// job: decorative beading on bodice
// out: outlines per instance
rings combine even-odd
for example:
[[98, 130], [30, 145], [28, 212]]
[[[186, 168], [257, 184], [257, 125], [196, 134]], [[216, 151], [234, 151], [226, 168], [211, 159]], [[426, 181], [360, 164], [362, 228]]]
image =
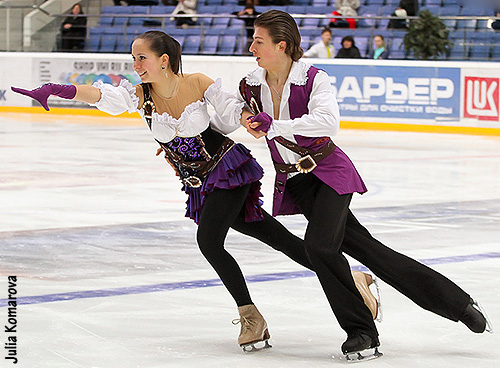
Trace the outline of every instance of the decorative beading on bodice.
[[185, 161], [210, 161], [210, 156], [206, 150], [205, 145], [201, 137], [199, 135], [195, 137], [176, 137], [165, 145], [173, 151], [183, 157]]

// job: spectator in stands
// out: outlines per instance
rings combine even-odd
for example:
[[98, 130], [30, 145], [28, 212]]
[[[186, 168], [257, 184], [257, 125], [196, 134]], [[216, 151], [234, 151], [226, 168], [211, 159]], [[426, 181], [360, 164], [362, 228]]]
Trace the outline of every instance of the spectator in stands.
[[419, 6], [418, 0], [400, 0], [398, 7], [392, 15], [393, 17], [397, 17], [401, 19], [391, 19], [388, 25], [388, 28], [408, 28], [408, 22], [407, 17], [418, 16]]
[[84, 14], [81, 5], [77, 3], [73, 5], [70, 16], [66, 17], [62, 23], [61, 28], [61, 46], [60, 51], [79, 51], [83, 50], [85, 42], [86, 37], [86, 33], [87, 17], [76, 16]]
[[[172, 13], [172, 15], [181, 14], [196, 14], [197, 0], [179, 0], [178, 4]], [[180, 17], [181, 18], [171, 18], [172, 22], [175, 19], [177, 27], [186, 27], [195, 25], [196, 20], [192, 18]]]
[[349, 35], [344, 37], [343, 36], [341, 43], [342, 47], [339, 51], [336, 56], [336, 58], [361, 58], [361, 55], [359, 49], [355, 46], [355, 42], [353, 38], [354, 37]]
[[331, 43], [332, 32], [329, 27], [322, 29], [321, 36], [322, 40], [315, 44], [308, 50], [304, 53], [304, 57], [328, 58], [335, 58], [335, 47]]
[[388, 59], [390, 51], [387, 47], [384, 37], [381, 35], [376, 35], [373, 40], [374, 44], [374, 48], [370, 51], [369, 58], [372, 59]]
[[255, 19], [260, 13], [256, 11], [253, 0], [247, 0], [244, 9], [238, 12], [231, 13], [237, 16], [245, 22], [245, 26], [247, 37], [247, 44], [245, 49], [248, 54], [250, 54], [249, 49], [250, 46], [253, 41], [253, 24]]
[[[333, 15], [338, 16], [340, 15], [348, 17], [357, 16], [357, 10], [360, 6], [360, 0], [335, 0], [335, 6], [336, 10], [332, 12]], [[356, 20], [353, 18], [340, 19], [338, 18], [332, 18], [330, 23], [330, 27], [355, 28], [356, 26]]]
[[[150, 0], [152, 1], [144, 0], [113, 0], [115, 6], [119, 6], [123, 4], [121, 3], [124, 2], [128, 5], [141, 5], [145, 6], [154, 5], [158, 5], [159, 1], [160, 0]], [[173, 4], [168, 4], [171, 5], [175, 5]]]
[[397, 18], [391, 19], [388, 24], [387, 28], [406, 29], [408, 28], [407, 19], [408, 15], [406, 10], [400, 7], [399, 7], [390, 15], [393, 17], [399, 17]]
[[[500, 19], [498, 19], [491, 23], [491, 28], [495, 30], [496, 31], [500, 31]], [[496, 10], [498, 11], [495, 11], [495, 17], [500, 18], [500, 10]]]
[[418, 16], [419, 6], [418, 0], [400, 0], [399, 7], [400, 8], [406, 10], [407, 15], [410, 16]]

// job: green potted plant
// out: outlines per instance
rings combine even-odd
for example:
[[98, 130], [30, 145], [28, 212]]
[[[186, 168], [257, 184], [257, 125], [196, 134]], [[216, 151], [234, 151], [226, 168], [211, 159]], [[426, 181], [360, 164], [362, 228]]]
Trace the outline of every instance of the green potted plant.
[[424, 60], [437, 59], [439, 55], [449, 55], [453, 44], [449, 39], [449, 31], [444, 24], [438, 17], [434, 15], [428, 10], [423, 10], [419, 15], [418, 19], [412, 21], [408, 30], [403, 40], [406, 53], [413, 52], [414, 58]]

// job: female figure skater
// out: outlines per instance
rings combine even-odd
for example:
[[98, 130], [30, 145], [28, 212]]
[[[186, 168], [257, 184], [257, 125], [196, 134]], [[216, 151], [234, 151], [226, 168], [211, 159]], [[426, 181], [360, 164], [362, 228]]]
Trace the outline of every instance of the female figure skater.
[[304, 52], [300, 47], [300, 35], [295, 21], [289, 14], [275, 9], [259, 15], [254, 24], [254, 40], [250, 48], [259, 66], [240, 82], [240, 97], [255, 114], [248, 121], [248, 131], [257, 138], [265, 136], [276, 171], [273, 211], [273, 216], [303, 213], [308, 222], [305, 238], [305, 248], [338, 321], [348, 336], [341, 348], [348, 360], [380, 357], [378, 334], [370, 314], [352, 279], [348, 263], [343, 253], [348, 254], [369, 268], [375, 274], [423, 308], [454, 321], [461, 321], [474, 332], [481, 333], [491, 328], [484, 314], [468, 294], [447, 278], [426, 266], [387, 247], [372, 237], [368, 230], [361, 225], [349, 208], [353, 192], [363, 193], [367, 190], [360, 176], [347, 156], [330, 138], [337, 133], [339, 126], [339, 110], [327, 73], [299, 60]]
[[[127, 111], [131, 113], [137, 111], [148, 126], [184, 185], [188, 198], [186, 216], [198, 223], [197, 242], [202, 253], [215, 270], [237, 304], [240, 316], [241, 328], [238, 342], [245, 350], [254, 348], [254, 343], [263, 341], [268, 346], [269, 333], [266, 322], [253, 303], [242, 273], [234, 258], [224, 249], [224, 241], [230, 227], [244, 234], [249, 235], [282, 252], [305, 267], [312, 269], [302, 240], [292, 234], [259, 206], [260, 180], [263, 170], [243, 145], [235, 143], [223, 134], [240, 127], [240, 120], [244, 103], [224, 91], [219, 80], [215, 82], [203, 74], [181, 74], [181, 48], [178, 42], [163, 32], [149, 31], [138, 37], [132, 45], [134, 68], [143, 83], [134, 87], [124, 79], [117, 88], [99, 81], [93, 86], [48, 84], [31, 91], [15, 88], [11, 90], [36, 99], [48, 110], [47, 98], [52, 94], [67, 99], [73, 99], [95, 105], [101, 110], [114, 115]], [[357, 282], [372, 310], [374, 317], [377, 313], [377, 303], [368, 288], [371, 277], [362, 273], [355, 273]], [[212, 122], [207, 111], [208, 102], [215, 108], [217, 115]]]

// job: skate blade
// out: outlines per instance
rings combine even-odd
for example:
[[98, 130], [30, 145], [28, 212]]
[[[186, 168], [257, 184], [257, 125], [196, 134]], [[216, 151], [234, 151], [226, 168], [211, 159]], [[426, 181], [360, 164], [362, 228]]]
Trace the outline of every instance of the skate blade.
[[375, 320], [381, 323], [383, 320], [382, 306], [381, 299], [381, 293], [378, 278], [374, 275], [372, 275], [373, 283], [375, 287], [377, 296], [376, 295], [377, 303], [377, 316]]
[[477, 302], [478, 301], [473, 300], [473, 307], [475, 308], [482, 314], [486, 321], [486, 326], [485, 331], [490, 332], [488, 333], [493, 333], [493, 327], [491, 322], [482, 306]]
[[375, 359], [380, 357], [383, 356], [383, 353], [379, 352], [377, 347], [375, 348], [367, 349], [362, 351], [349, 353], [345, 354], [346, 359], [348, 363], [351, 363], [362, 362]]
[[265, 341], [260, 341], [258, 342], [241, 345], [242, 348], [245, 353], [251, 353], [259, 351], [273, 347], [269, 344], [268, 340], [263, 340]]

